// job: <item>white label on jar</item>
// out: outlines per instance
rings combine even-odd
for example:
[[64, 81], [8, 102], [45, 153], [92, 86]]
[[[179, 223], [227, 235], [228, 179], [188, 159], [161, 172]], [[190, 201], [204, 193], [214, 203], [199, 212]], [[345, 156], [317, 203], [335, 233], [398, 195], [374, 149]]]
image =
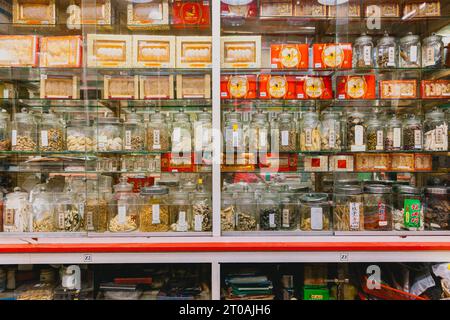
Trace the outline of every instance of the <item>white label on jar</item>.
[[201, 215], [197, 214], [196, 216], [195, 214], [194, 221], [194, 230], [198, 232], [198, 231], [202, 231], [203, 217], [203, 215]]
[[131, 132], [130, 130], [126, 130], [125, 133], [125, 147], [129, 149], [130, 147], [131, 149]]
[[415, 148], [417, 149], [421, 149], [422, 147], [422, 131], [420, 130], [414, 130], [414, 140]]
[[12, 140], [11, 138], [12, 142], [11, 141], [12, 145], [12, 146], [16, 146], [17, 144], [17, 130], [12, 130]]
[[157, 150], [161, 149], [160, 140], [160, 130], [153, 130], [153, 149]]
[[311, 230], [323, 230], [323, 209], [320, 207], [312, 207], [311, 210]]
[[233, 131], [232, 134], [232, 146], [236, 148], [239, 146], [239, 136], [237, 131]]
[[80, 203], [79, 206], [79, 213], [82, 218], [84, 217], [84, 210], [85, 206], [84, 203]]
[[359, 230], [360, 228], [360, 203], [355, 203], [351, 202], [349, 205], [349, 215], [350, 229], [353, 230]]
[[182, 232], [187, 231], [186, 214], [186, 212], [184, 211], [179, 211], [178, 215], [178, 219], [177, 223], [176, 228], [177, 231]]
[[46, 147], [48, 146], [48, 131], [46, 130], [41, 130], [41, 146]]
[[388, 50], [388, 64], [386, 65], [391, 66], [395, 66], [395, 47], [389, 47]]
[[101, 136], [98, 136], [98, 147], [101, 148], [105, 148], [107, 146], [107, 142], [108, 142], [107, 136], [103, 135], [99, 135]]
[[180, 127], [176, 127], [175, 129], [174, 127], [173, 134], [173, 142], [175, 143], [179, 143], [181, 139], [181, 129]]
[[267, 145], [267, 131], [265, 130], [259, 130], [259, 147], [261, 148], [265, 148]]
[[355, 135], [355, 144], [356, 146], [360, 146], [363, 145], [364, 127], [361, 125], [357, 125], [354, 127]]
[[427, 66], [434, 65], [435, 63], [434, 59], [435, 55], [434, 51], [434, 47], [427, 47], [426, 50], [425, 66]]
[[329, 132], [329, 146], [330, 148], [334, 148], [336, 143], [336, 133], [334, 129], [330, 129]]
[[411, 46], [410, 48], [409, 59], [410, 57], [410, 62], [414, 62], [413, 63], [417, 62], [418, 51], [418, 47], [416, 46]]
[[284, 146], [288, 146], [289, 144], [289, 131], [281, 131], [281, 145]]
[[377, 149], [379, 148], [383, 148], [384, 142], [383, 132], [382, 130], [378, 130], [377, 133], [377, 143], [376, 145]]
[[396, 148], [400, 148], [401, 146], [401, 128], [394, 128], [393, 133], [393, 147]]
[[310, 128], [306, 128], [304, 129], [305, 133], [305, 146], [309, 147], [312, 146], [312, 129]]
[[65, 229], [65, 216], [64, 212], [60, 212], [58, 215], [58, 228], [61, 229]]
[[282, 214], [282, 226], [285, 228], [289, 228], [290, 226], [290, 210], [288, 209], [283, 209]]
[[443, 128], [441, 126], [437, 126], [435, 130], [436, 134], [435, 133], [436, 144], [439, 145], [443, 144], [445, 139], [444, 132]]
[[363, 55], [364, 63], [366, 66], [370, 66], [371, 64], [371, 46], [364, 46], [363, 49]]
[[4, 223], [6, 225], [11, 225], [11, 226], [15, 224], [15, 213], [16, 209], [12, 208], [10, 208], [5, 210]]
[[93, 215], [93, 212], [89, 211], [86, 214], [86, 228], [89, 232], [90, 231], [94, 230]]
[[126, 222], [126, 211], [127, 213], [126, 206], [124, 205], [119, 205], [118, 208], [118, 223], [121, 224], [125, 224]]
[[160, 205], [158, 204], [153, 204], [152, 207], [152, 224], [160, 224]]
[[270, 214], [269, 215], [269, 226], [270, 228], [274, 228], [276, 227], [275, 220], [275, 215], [276, 214], [272, 213]]

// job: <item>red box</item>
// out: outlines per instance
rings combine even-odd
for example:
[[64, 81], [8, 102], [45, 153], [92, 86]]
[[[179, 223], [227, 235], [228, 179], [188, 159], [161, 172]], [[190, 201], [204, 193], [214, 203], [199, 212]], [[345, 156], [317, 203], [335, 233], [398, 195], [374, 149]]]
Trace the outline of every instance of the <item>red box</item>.
[[297, 77], [296, 88], [296, 98], [301, 100], [308, 99], [317, 99], [324, 100], [333, 98], [333, 94], [331, 77], [307, 76]]
[[374, 75], [365, 75], [361, 76], [337, 76], [337, 99], [376, 99], [376, 79]]
[[450, 80], [422, 80], [421, 85], [421, 95], [423, 99], [434, 99], [449, 98], [450, 96]]
[[172, 25], [177, 28], [181, 28], [200, 27], [204, 28], [210, 26], [210, 6], [209, 1], [186, 1], [175, 1], [172, 6]]
[[229, 76], [221, 76], [221, 99], [256, 99], [257, 95], [257, 75], [231, 75]]
[[296, 99], [296, 76], [280, 76], [264, 75], [260, 75], [259, 80], [259, 97], [262, 99], [284, 99], [291, 100]]
[[251, 0], [250, 3], [243, 5], [236, 5], [228, 4], [229, 2], [232, 3], [236, 1], [225, 0], [221, 0], [221, 17], [239, 18], [256, 17], [257, 15], [258, 10], [256, 0]]
[[165, 153], [161, 155], [161, 172], [194, 172], [195, 167], [194, 162], [194, 153], [186, 153], [182, 154], [174, 153]]
[[264, 171], [277, 172], [296, 172], [298, 165], [298, 155], [291, 153], [279, 153], [273, 154], [274, 153], [269, 153], [264, 156], [260, 156], [259, 167], [260, 169], [264, 169]]
[[307, 69], [309, 66], [309, 55], [308, 50], [309, 48], [307, 44], [271, 44], [271, 67], [279, 69]]
[[352, 44], [348, 43], [337, 44], [332, 43], [328, 44], [313, 44], [313, 67], [317, 69], [333, 69], [337, 68], [339, 69], [352, 68]]
[[128, 176], [127, 182], [132, 184], [133, 186], [133, 190], [131, 190], [135, 193], [139, 193], [142, 187], [149, 187], [154, 185], [154, 181], [155, 179], [154, 177], [144, 176], [130, 176], [129, 178]]

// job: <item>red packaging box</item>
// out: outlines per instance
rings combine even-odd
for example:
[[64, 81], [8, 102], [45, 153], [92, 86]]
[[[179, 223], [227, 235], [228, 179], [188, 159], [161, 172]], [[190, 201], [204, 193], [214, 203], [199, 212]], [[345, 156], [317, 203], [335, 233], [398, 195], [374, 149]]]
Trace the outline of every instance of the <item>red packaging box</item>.
[[221, 76], [221, 99], [256, 99], [257, 95], [257, 75], [228, 75], [226, 76]]
[[175, 1], [172, 6], [172, 25], [176, 28], [187, 28], [196, 27], [205, 28], [210, 26], [210, 5], [209, 1], [186, 1]]
[[176, 153], [165, 153], [161, 155], [161, 172], [194, 172], [195, 165], [194, 164], [194, 153], [186, 153], [182, 154]]
[[422, 80], [421, 85], [421, 95], [423, 99], [434, 99], [449, 98], [450, 96], [450, 80]]
[[309, 48], [307, 44], [272, 44], [271, 47], [271, 67], [278, 69], [307, 69], [309, 66], [309, 55], [308, 50]]
[[264, 75], [260, 75], [259, 80], [259, 97], [262, 99], [284, 99], [291, 100], [296, 99], [296, 76], [280, 76]]
[[244, 1], [248, 4], [240, 5], [234, 5], [235, 1], [231, 0], [221, 0], [221, 17], [239, 18], [256, 17], [258, 11], [257, 4], [257, 0]]
[[337, 94], [336, 98], [339, 99], [376, 99], [376, 79], [374, 75], [365, 75], [361, 76], [337, 76]]
[[352, 68], [352, 45], [349, 43], [336, 44], [333, 43], [329, 44], [313, 44], [313, 67], [317, 69], [333, 69], [337, 68], [339, 69]]
[[264, 171], [275, 172], [296, 172], [298, 165], [298, 155], [291, 153], [283, 154], [285, 153], [269, 153], [263, 156], [260, 156], [259, 167], [260, 169], [264, 169]]
[[306, 76], [297, 77], [296, 88], [296, 98], [301, 100], [306, 99], [317, 99], [324, 100], [333, 98], [333, 93], [332, 86], [331, 77]]

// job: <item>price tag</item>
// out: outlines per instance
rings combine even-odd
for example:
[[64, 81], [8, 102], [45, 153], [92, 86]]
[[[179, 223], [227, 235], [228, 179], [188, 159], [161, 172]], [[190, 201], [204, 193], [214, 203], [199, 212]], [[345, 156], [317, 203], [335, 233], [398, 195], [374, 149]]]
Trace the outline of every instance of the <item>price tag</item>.
[[382, 150], [384, 145], [384, 141], [383, 132], [382, 130], [378, 130], [377, 133], [377, 140], [376, 144], [377, 150], [380, 149]]
[[394, 66], [395, 68], [395, 48], [393, 47], [389, 47], [388, 52], [388, 61], [387, 65], [390, 66]]
[[418, 56], [418, 47], [416, 46], [411, 46], [410, 49], [410, 62], [415, 62], [413, 63], [417, 62]]
[[342, 262], [348, 262], [349, 260], [349, 253], [347, 252], [343, 252], [339, 253], [339, 261]]
[[310, 128], [306, 128], [304, 129], [305, 131], [305, 146], [310, 147], [312, 146], [312, 129]]
[[83, 258], [82, 259], [83, 263], [92, 263], [93, 261], [93, 259], [92, 254], [83, 254]]

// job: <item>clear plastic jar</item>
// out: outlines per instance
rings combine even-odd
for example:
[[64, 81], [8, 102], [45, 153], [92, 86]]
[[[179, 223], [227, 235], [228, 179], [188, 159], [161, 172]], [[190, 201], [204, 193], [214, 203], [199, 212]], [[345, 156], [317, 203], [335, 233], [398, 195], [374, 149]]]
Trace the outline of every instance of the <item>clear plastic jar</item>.
[[114, 232], [129, 232], [137, 230], [139, 227], [139, 217], [138, 198], [138, 194], [132, 192], [133, 186], [134, 185], [127, 183], [127, 177], [121, 177], [120, 182], [116, 185], [114, 185], [114, 192], [112, 204], [112, 208], [109, 219], [109, 231]]
[[328, 194], [322, 193], [312, 193], [308, 194], [305, 194], [300, 197], [300, 212], [301, 216], [300, 229], [303, 231], [322, 231], [331, 230], [331, 226], [330, 205], [328, 201]]
[[40, 150], [44, 152], [55, 151], [61, 151], [65, 150], [65, 143], [64, 125], [62, 119], [57, 117], [54, 113], [50, 113], [46, 114], [43, 114], [39, 131], [39, 138]]
[[386, 32], [385, 35], [378, 41], [376, 49], [376, 59], [378, 68], [388, 68], [392, 67], [396, 68], [398, 65], [398, 47], [395, 38], [390, 36]]
[[105, 232], [108, 228], [108, 218], [110, 209], [109, 204], [112, 199], [112, 195], [111, 190], [107, 190], [102, 188], [97, 192], [88, 192], [86, 196], [85, 206], [84, 211], [84, 227], [86, 231], [91, 232]]
[[10, 115], [5, 111], [7, 110], [2, 109], [0, 113], [0, 151], [9, 151], [11, 147], [11, 130]]
[[241, 116], [242, 114], [235, 112], [225, 114], [225, 123], [223, 131], [225, 135], [225, 150], [227, 153], [234, 152], [246, 152], [246, 147], [244, 139], [244, 128]]
[[277, 121], [274, 121], [271, 127], [271, 150], [273, 153], [280, 152], [293, 152], [297, 150], [297, 138], [296, 125], [293, 119], [293, 114], [286, 112], [278, 114]]
[[403, 135], [403, 150], [422, 150], [423, 144], [423, 129], [421, 121], [415, 115], [411, 115], [406, 121], [404, 121], [402, 133]]
[[425, 189], [426, 199], [425, 226], [427, 230], [450, 230], [450, 207], [449, 194], [450, 188], [442, 186], [437, 186], [435, 187], [429, 187]]
[[342, 138], [343, 138], [341, 121], [340, 118], [340, 114], [331, 112], [323, 114], [323, 119], [321, 123], [321, 151], [340, 151], [342, 147]]
[[72, 120], [67, 123], [67, 134], [66, 143], [68, 151], [85, 152], [91, 152], [96, 150], [96, 144], [94, 143], [94, 139], [95, 133], [94, 128], [91, 124], [91, 121], [87, 118], [80, 117]]
[[267, 120], [267, 115], [260, 111], [253, 114], [251, 122], [249, 128], [249, 148], [250, 152], [259, 152], [264, 153], [268, 152], [269, 148], [269, 124]]
[[320, 123], [319, 118], [317, 113], [313, 112], [306, 112], [303, 116], [300, 126], [300, 133], [299, 137], [300, 141], [300, 151], [321, 151]]
[[194, 197], [192, 202], [193, 218], [193, 231], [201, 232], [204, 231], [211, 231], [212, 227], [212, 215], [211, 194], [203, 190], [198, 190], [194, 193]]
[[182, 189], [177, 190], [170, 195], [170, 205], [169, 209], [171, 230], [179, 232], [186, 232], [191, 230], [192, 222], [192, 208], [191, 203], [189, 199], [189, 194]]
[[365, 34], [363, 34], [355, 40], [354, 48], [353, 63], [354, 68], [373, 68], [375, 64], [373, 59], [374, 55], [374, 44], [371, 37]]
[[385, 130], [383, 122], [378, 119], [377, 116], [375, 116], [367, 122], [366, 138], [367, 144], [367, 150], [372, 151], [380, 151], [384, 150], [384, 142]]
[[52, 193], [47, 192], [45, 187], [41, 187], [38, 193], [34, 193], [32, 201], [32, 213], [33, 219], [32, 228], [32, 232], [52, 232], [56, 231], [54, 217], [53, 197]]
[[100, 117], [97, 119], [95, 129], [97, 130], [95, 135], [96, 141], [97, 151], [103, 152], [108, 151], [122, 151], [122, 127], [120, 119], [107, 114], [103, 117]]
[[386, 129], [385, 145], [385, 149], [388, 150], [402, 150], [402, 122], [395, 116], [397, 115], [393, 115], [392, 118], [388, 121]]
[[54, 219], [55, 227], [57, 231], [62, 232], [76, 232], [80, 231], [84, 223], [83, 221], [84, 213], [84, 201], [78, 199], [76, 193], [69, 190], [69, 192], [53, 193]]
[[237, 194], [235, 215], [236, 227], [236, 231], [257, 231], [257, 204], [255, 196], [255, 193], [246, 191]]
[[[432, 35], [424, 39], [423, 38], [422, 51], [422, 66], [428, 68], [439, 68], [444, 66], [444, 44], [441, 36], [433, 33]], [[447, 53], [448, 57], [450, 55]]]
[[169, 131], [165, 115], [157, 111], [150, 116], [150, 121], [147, 126], [147, 150], [151, 152], [162, 152], [169, 151], [170, 147], [169, 146]]
[[392, 192], [392, 188], [388, 186], [375, 184], [371, 185], [365, 186], [364, 203], [364, 229], [367, 231], [388, 231], [392, 230], [392, 211], [393, 205]]
[[154, 186], [142, 188], [140, 194], [140, 201], [139, 205], [140, 217], [140, 232], [164, 232], [169, 231], [169, 203], [168, 198], [169, 190], [166, 186], [155, 185]]
[[366, 118], [364, 114], [358, 111], [354, 111], [349, 113], [347, 119], [347, 141], [348, 149], [352, 151], [366, 151]]
[[399, 43], [400, 55], [400, 68], [419, 68], [421, 65], [421, 51], [422, 53], [420, 39], [419, 35], [414, 35], [409, 31], [408, 35], [400, 39]]
[[13, 192], [6, 195], [6, 199], [4, 207], [3, 216], [3, 232], [30, 232], [32, 224], [32, 209], [31, 205], [29, 201], [28, 193], [22, 192], [20, 188], [16, 187]]
[[395, 230], [401, 230], [420, 231], [424, 230], [424, 201], [422, 193], [420, 189], [412, 186], [398, 185], [400, 186], [395, 186], [395, 198], [393, 216], [393, 225]]
[[259, 209], [259, 229], [264, 231], [271, 230], [280, 230], [281, 226], [281, 214], [279, 198], [279, 194], [275, 193], [265, 193], [262, 197], [258, 205]]
[[127, 116], [126, 121], [123, 126], [123, 149], [127, 151], [143, 151], [145, 147], [145, 129], [141, 117], [134, 112]]
[[285, 192], [280, 193], [280, 205], [281, 215], [280, 230], [297, 230], [299, 226], [299, 222], [300, 218], [299, 213], [299, 209], [298, 211], [299, 206], [298, 202], [293, 193]]
[[34, 117], [31, 113], [28, 113], [27, 109], [22, 109], [21, 113], [16, 113], [14, 117], [14, 121], [12, 122], [11, 141], [13, 151], [37, 151], [38, 146], [37, 131], [37, 124]]
[[340, 186], [335, 186], [333, 200], [334, 204], [333, 211], [333, 217], [334, 229], [338, 231], [364, 231], [364, 210], [363, 193], [360, 186], [352, 185], [338, 185]]
[[172, 125], [171, 138], [172, 152], [178, 153], [176, 152], [188, 153], [192, 151], [192, 126], [188, 114], [184, 113], [185, 112], [181, 110], [174, 115], [174, 121]]
[[236, 205], [233, 193], [229, 192], [222, 192], [221, 199], [221, 230], [224, 231], [234, 231], [236, 222], [235, 214], [236, 210]]
[[425, 115], [424, 128], [424, 150], [429, 151], [448, 151], [448, 123], [446, 120], [445, 113], [438, 109], [434, 109]]

